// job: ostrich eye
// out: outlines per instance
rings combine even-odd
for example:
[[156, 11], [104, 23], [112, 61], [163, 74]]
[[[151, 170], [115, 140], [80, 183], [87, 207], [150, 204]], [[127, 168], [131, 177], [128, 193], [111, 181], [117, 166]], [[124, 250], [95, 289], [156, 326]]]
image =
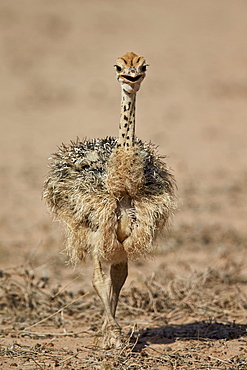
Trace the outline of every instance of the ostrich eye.
[[122, 70], [122, 69], [119, 65], [115, 65], [116, 70], [117, 72], [121, 72]]
[[147, 67], [147, 65], [143, 65], [141, 68], [141, 71], [144, 72], [146, 71]]

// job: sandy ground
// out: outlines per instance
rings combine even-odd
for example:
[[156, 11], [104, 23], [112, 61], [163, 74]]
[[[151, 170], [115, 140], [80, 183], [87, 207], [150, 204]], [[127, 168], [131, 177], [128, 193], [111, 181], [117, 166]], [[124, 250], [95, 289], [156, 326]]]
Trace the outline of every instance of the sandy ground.
[[[0, 200], [0, 266], [3, 279], [0, 306], [1, 311], [0, 368], [41, 369], [52, 368], [77, 369], [246, 369], [247, 280], [246, 247], [247, 175], [247, 103], [247, 50], [246, 46], [247, 24], [246, 20], [247, 4], [244, 0], [132, 1], [22, 0], [3, 0], [0, 4], [0, 71], [1, 75], [0, 106], [1, 119], [0, 128]], [[178, 184], [179, 208], [170, 233], [160, 247], [152, 260], [131, 265], [119, 312], [125, 335], [133, 331], [136, 342], [136, 348], [120, 354], [99, 351], [94, 333], [100, 326], [100, 305], [91, 287], [92, 263], [74, 269], [65, 266], [66, 257], [60, 253], [63, 249], [64, 237], [59, 225], [53, 222], [41, 198], [42, 187], [47, 171], [48, 158], [62, 142], [67, 143], [77, 137], [93, 137], [116, 136], [118, 127], [120, 88], [115, 79], [113, 66], [115, 59], [127, 51], [133, 51], [145, 56], [150, 65], [137, 100], [137, 136], [146, 141], [151, 141], [159, 146], [159, 152], [168, 156], [167, 161], [172, 168]], [[10, 278], [22, 285], [18, 294], [26, 295], [29, 278], [25, 279], [25, 269], [38, 280], [49, 277], [49, 294], [58, 286], [63, 287], [79, 274], [79, 278], [69, 285], [68, 292], [77, 297], [79, 290], [90, 293], [85, 297], [82, 312], [78, 317], [78, 306], [58, 327], [37, 325], [37, 335], [24, 336], [19, 333], [23, 328], [14, 326], [17, 313], [6, 298], [12, 291]], [[155, 293], [160, 299], [160, 308], [154, 308], [151, 301], [145, 306], [147, 292], [154, 291], [153, 279], [173, 301], [166, 308], [160, 291]], [[37, 348], [37, 339], [42, 348], [52, 348], [59, 360], [46, 359]], [[23, 307], [25, 327], [39, 321], [42, 316], [29, 314]], [[191, 292], [191, 310], [184, 306], [179, 292]], [[197, 322], [203, 335], [191, 333], [191, 324]], [[61, 306], [45, 310], [45, 300], [37, 301], [47, 315]], [[31, 360], [24, 361], [30, 348], [38, 355]], [[134, 302], [133, 289], [138, 292], [138, 303]], [[84, 334], [66, 335], [66, 331], [79, 332]], [[210, 325], [210, 334], [205, 334], [205, 325]], [[21, 350], [9, 351], [15, 346], [23, 346]], [[171, 286], [176, 286], [177, 295], [171, 292]], [[209, 308], [217, 301], [217, 310]], [[227, 334], [221, 335], [222, 324]], [[80, 355], [75, 361], [75, 348]], [[63, 303], [68, 305], [69, 293]], [[133, 308], [126, 313], [126, 305]], [[229, 300], [239, 304], [228, 305]], [[91, 315], [97, 328], [90, 321]], [[143, 311], [136, 314], [137, 307]], [[134, 321], [139, 327], [133, 328]], [[47, 335], [39, 336], [44, 331]]]

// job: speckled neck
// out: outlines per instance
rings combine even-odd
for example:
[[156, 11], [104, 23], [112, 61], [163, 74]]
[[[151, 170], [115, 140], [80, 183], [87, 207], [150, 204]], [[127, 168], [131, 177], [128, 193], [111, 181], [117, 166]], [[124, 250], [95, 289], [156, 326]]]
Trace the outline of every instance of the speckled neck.
[[118, 146], [121, 147], [125, 147], [126, 149], [134, 146], [135, 138], [135, 111], [136, 93], [127, 93], [122, 87], [121, 105], [121, 109], [119, 129], [119, 137]]

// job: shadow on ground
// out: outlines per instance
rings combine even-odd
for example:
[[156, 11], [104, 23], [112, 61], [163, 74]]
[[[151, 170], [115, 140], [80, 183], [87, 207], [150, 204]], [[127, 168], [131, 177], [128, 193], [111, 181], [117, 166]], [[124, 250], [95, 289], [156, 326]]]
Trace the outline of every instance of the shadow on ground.
[[214, 322], [210, 322], [203, 321], [180, 325], [168, 325], [158, 328], [149, 328], [142, 330], [138, 333], [135, 333], [135, 336], [139, 335], [138, 341], [133, 351], [139, 351], [143, 348], [151, 344], [169, 344], [174, 342], [178, 340], [188, 341], [193, 340], [203, 341], [212, 340], [230, 340], [237, 339], [241, 337], [247, 336], [247, 324], [224, 323]]

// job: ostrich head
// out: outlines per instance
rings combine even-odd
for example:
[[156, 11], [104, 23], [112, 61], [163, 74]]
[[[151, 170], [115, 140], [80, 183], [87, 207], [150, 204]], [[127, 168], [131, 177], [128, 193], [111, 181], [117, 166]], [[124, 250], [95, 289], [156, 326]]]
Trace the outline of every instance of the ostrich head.
[[135, 93], [139, 90], [141, 83], [145, 77], [146, 67], [147, 69], [147, 64], [144, 58], [132, 52], [129, 52], [118, 58], [115, 65], [117, 79], [120, 83], [123, 90], [128, 93], [131, 94]]

